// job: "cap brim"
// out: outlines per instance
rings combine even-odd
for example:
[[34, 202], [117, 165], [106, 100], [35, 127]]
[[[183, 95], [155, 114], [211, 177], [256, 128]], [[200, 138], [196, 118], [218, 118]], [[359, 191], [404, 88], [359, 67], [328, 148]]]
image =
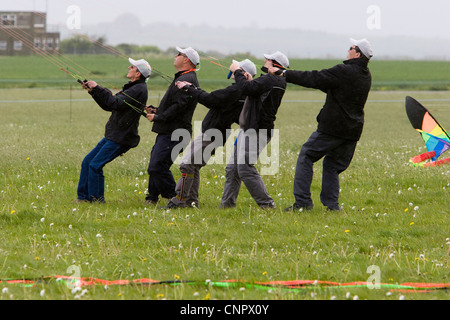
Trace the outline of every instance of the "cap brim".
[[133, 65], [136, 66], [137, 62], [137, 61], [131, 58], [129, 58], [129, 62]]

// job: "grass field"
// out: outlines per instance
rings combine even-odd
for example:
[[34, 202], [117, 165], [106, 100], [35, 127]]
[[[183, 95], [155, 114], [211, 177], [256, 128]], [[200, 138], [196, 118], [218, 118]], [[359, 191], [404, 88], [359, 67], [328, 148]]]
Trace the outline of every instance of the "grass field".
[[[80, 77], [91, 79], [110, 87], [122, 85], [125, 80], [126, 69], [129, 64], [127, 60], [113, 55], [99, 56], [92, 55], [80, 56], [67, 55], [54, 58], [30, 57], [0, 57], [0, 88], [24, 88], [57, 87], [67, 88], [74, 83], [74, 79], [59, 69], [62, 67], [80, 75]], [[373, 75], [373, 90], [450, 90], [450, 61], [392, 61], [374, 60], [369, 64]], [[232, 61], [231, 57], [218, 60], [213, 57], [202, 55], [199, 76], [201, 80], [201, 86], [206, 90], [224, 87], [229, 83], [226, 79], [228, 68]], [[151, 89], [164, 90], [168, 84], [160, 75], [172, 77], [174, 73], [173, 62], [173, 57], [146, 57], [154, 70], [151, 80]], [[295, 70], [318, 70], [331, 67], [343, 61], [337, 60], [317, 60], [313, 59], [303, 60], [291, 59], [291, 68]], [[257, 66], [262, 66], [265, 62], [259, 57], [251, 58]], [[241, 61], [246, 56], [238, 56], [232, 58]], [[299, 86], [290, 86], [291, 90], [299, 90]]]
[[[105, 167], [106, 185], [106, 205], [74, 204], [81, 160], [102, 137], [108, 116], [76, 85], [72, 88], [0, 88], [0, 151], [1, 170], [0, 187], [0, 279], [40, 279], [47, 276], [74, 275], [110, 280], [130, 280], [146, 278], [157, 280], [195, 281], [191, 284], [166, 285], [88, 286], [76, 291], [68, 283], [52, 278], [30, 287], [1, 283], [0, 299], [50, 299], [60, 300], [83, 299], [185, 300], [220, 299], [268, 300], [389, 299], [449, 299], [448, 291], [406, 292], [384, 288], [371, 290], [367, 287], [325, 288], [318, 286], [295, 290], [274, 287], [266, 290], [251, 286], [257, 282], [299, 280], [314, 280], [344, 283], [359, 281], [365, 282], [370, 278], [369, 267], [376, 266], [380, 271], [380, 283], [394, 285], [409, 283], [449, 283], [449, 259], [450, 249], [449, 214], [450, 168], [446, 166], [435, 168], [413, 168], [408, 165], [409, 158], [425, 151], [421, 138], [411, 127], [404, 110], [404, 98], [409, 95], [423, 102], [446, 129], [450, 127], [450, 95], [448, 91], [398, 91], [372, 90], [366, 109], [366, 126], [351, 167], [341, 175], [341, 213], [329, 213], [321, 207], [319, 199], [321, 171], [320, 162], [316, 166], [312, 191], [316, 209], [310, 212], [283, 213], [282, 209], [293, 203], [292, 183], [297, 156], [302, 144], [316, 127], [315, 118], [323, 103], [324, 94], [307, 90], [288, 90], [276, 121], [280, 139], [278, 175], [262, 177], [278, 208], [272, 211], [259, 210], [243, 186], [236, 210], [218, 210], [224, 182], [224, 165], [216, 164], [202, 168], [201, 208], [166, 211], [147, 206], [144, 201], [148, 178], [146, 170], [155, 136], [151, 131], [151, 125], [143, 119], [140, 127], [141, 145]], [[150, 82], [150, 103], [157, 104], [164, 91], [153, 88]], [[245, 281], [231, 287], [222, 287], [211, 283], [233, 279]], [[207, 110], [200, 105], [195, 113], [195, 121], [201, 121]], [[178, 167], [173, 166], [174, 176], [179, 177]], [[171, 74], [170, 67], [163, 71]]]

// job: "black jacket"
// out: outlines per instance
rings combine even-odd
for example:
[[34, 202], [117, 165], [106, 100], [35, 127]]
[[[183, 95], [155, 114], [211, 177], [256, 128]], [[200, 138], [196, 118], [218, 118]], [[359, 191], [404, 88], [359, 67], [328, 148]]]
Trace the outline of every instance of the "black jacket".
[[[105, 138], [125, 147], [133, 148], [139, 145], [140, 139], [138, 132], [139, 122], [141, 115], [139, 110], [143, 111], [146, 105], [148, 97], [148, 91], [147, 86], [144, 80], [139, 80], [125, 84], [120, 92], [114, 95], [107, 89], [100, 86], [95, 87], [90, 93], [93, 98], [100, 107], [104, 110], [112, 113], [105, 127]], [[130, 105], [134, 106], [135, 110]]]
[[197, 99], [199, 103], [200, 103], [211, 110], [206, 115], [202, 123], [202, 132], [204, 133], [210, 129], [217, 129], [221, 131], [224, 137], [226, 137], [226, 131], [231, 128], [232, 124], [239, 122], [239, 116], [242, 110], [246, 96], [242, 94], [240, 87], [235, 84], [228, 87], [208, 93], [198, 88], [192, 87], [188, 87], [187, 90], [190, 95]]
[[281, 77], [269, 74], [264, 75], [251, 81], [247, 81], [242, 71], [238, 69], [235, 73], [236, 84], [241, 88], [242, 94], [247, 95], [247, 97], [241, 117], [240, 124], [244, 130], [253, 129], [257, 130], [262, 129], [266, 129], [270, 130], [274, 128], [274, 121], [275, 123], [277, 113], [286, 89], [286, 80]]
[[153, 121], [154, 122], [152, 131], [159, 134], [164, 134], [171, 135], [176, 129], [187, 129], [191, 135], [192, 133], [192, 119], [198, 101], [192, 97], [184, 90], [179, 90], [175, 83], [178, 81], [187, 81], [198, 87], [199, 85], [196, 72], [192, 71], [177, 72], [173, 81], [166, 92], [158, 108]]
[[317, 117], [318, 125], [318, 131], [326, 134], [353, 141], [359, 141], [363, 130], [364, 122], [364, 108], [371, 86], [372, 79], [371, 74], [368, 68], [367, 61], [358, 58], [345, 61], [343, 63], [331, 68], [320, 71], [286, 71], [286, 78], [288, 82], [311, 88], [319, 89], [326, 93], [327, 95], [325, 104]]

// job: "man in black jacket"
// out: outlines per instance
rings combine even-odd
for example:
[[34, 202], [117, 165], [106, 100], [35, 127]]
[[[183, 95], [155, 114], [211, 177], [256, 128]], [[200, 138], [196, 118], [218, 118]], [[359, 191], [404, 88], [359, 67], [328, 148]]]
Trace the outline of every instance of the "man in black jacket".
[[[264, 183], [255, 165], [260, 154], [270, 141], [272, 137], [277, 112], [286, 89], [286, 79], [270, 74], [266, 74], [251, 81], [247, 81], [238, 63], [233, 63], [230, 67], [230, 71], [234, 73], [236, 83], [247, 97], [239, 120], [240, 132], [235, 144], [232, 156], [226, 167], [226, 180], [220, 208], [235, 208], [242, 181], [244, 183], [250, 194], [260, 208], [276, 208], [275, 203], [268, 193]], [[282, 52], [277, 52], [265, 56], [265, 65], [262, 70], [267, 71], [269, 67], [277, 66], [283, 69], [289, 67], [289, 60]]]
[[[294, 189], [295, 203], [285, 210], [309, 210], [313, 208], [310, 189], [313, 176], [313, 164], [324, 157], [323, 164], [322, 187], [320, 198], [323, 205], [330, 210], [341, 210], [339, 203], [339, 174], [345, 171], [349, 166], [353, 157], [357, 143], [360, 139], [364, 124], [364, 108], [371, 86], [371, 74], [368, 67], [369, 61], [373, 55], [371, 45], [366, 39], [358, 40], [351, 39], [351, 46], [348, 52], [347, 60], [343, 63], [329, 69], [318, 71], [283, 71], [281, 75], [286, 78], [287, 82], [321, 90], [327, 94], [325, 104], [317, 117], [318, 125], [317, 131], [313, 133], [309, 139], [302, 147], [297, 164], [294, 182]], [[272, 68], [268, 71], [274, 74], [280, 71], [276, 68]]]
[[[178, 181], [176, 188], [176, 194], [164, 209], [190, 207], [199, 207], [200, 169], [205, 166], [210, 159], [214, 154], [216, 149], [224, 145], [230, 136], [232, 123], [239, 123], [239, 116], [242, 110], [246, 96], [242, 94], [241, 88], [235, 84], [223, 89], [218, 90], [208, 93], [194, 86], [187, 82], [177, 82], [178, 88], [185, 90], [200, 103], [210, 109], [202, 123], [202, 133], [191, 143], [190, 148], [183, 158], [180, 165], [180, 169], [182, 176]], [[240, 67], [243, 71], [247, 81], [251, 81], [256, 74], [256, 66], [248, 59], [238, 63]]]
[[199, 85], [196, 73], [196, 67], [200, 62], [200, 58], [197, 52], [190, 47], [185, 49], [177, 47], [178, 53], [175, 58], [174, 63], [177, 72], [173, 81], [166, 92], [160, 104], [159, 108], [148, 107], [148, 120], [153, 123], [153, 132], [157, 133], [156, 140], [151, 152], [148, 170], [149, 177], [148, 192], [146, 199], [147, 203], [153, 205], [157, 204], [160, 196], [167, 199], [171, 199], [176, 196], [175, 188], [176, 184], [172, 173], [170, 169], [176, 158], [189, 143], [192, 132], [192, 118], [197, 104], [197, 100], [184, 91], [178, 89], [176, 85], [177, 81], [186, 81], [198, 87]]
[[124, 85], [122, 90], [118, 93], [114, 95], [107, 89], [100, 86], [94, 81], [89, 81], [82, 83], [83, 88], [86, 89], [96, 102], [102, 109], [112, 113], [106, 125], [105, 130], [105, 136], [98, 144], [84, 159], [82, 163], [80, 177], [77, 191], [78, 197], [75, 202], [104, 202], [104, 182], [103, 167], [108, 163], [129, 150], [138, 146], [140, 139], [138, 131], [140, 117], [144, 114], [144, 110], [147, 102], [148, 94], [146, 80], [151, 74], [151, 68], [147, 61], [143, 60], [136, 61], [130, 58], [129, 61], [131, 64], [127, 77], [131, 81]]

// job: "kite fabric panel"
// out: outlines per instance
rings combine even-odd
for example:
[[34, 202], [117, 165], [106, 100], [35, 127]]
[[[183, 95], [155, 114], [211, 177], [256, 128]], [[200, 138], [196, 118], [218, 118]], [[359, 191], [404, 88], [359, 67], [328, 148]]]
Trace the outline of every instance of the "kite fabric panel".
[[[450, 135], [431, 114], [423, 105], [413, 98], [408, 96], [406, 99], [406, 111], [409, 119], [414, 129], [416, 129], [420, 134], [425, 143], [428, 153], [412, 158], [411, 162], [415, 164], [430, 159], [434, 162], [445, 152], [450, 149]], [[447, 158], [445, 161], [440, 161], [439, 164], [449, 163]]]

